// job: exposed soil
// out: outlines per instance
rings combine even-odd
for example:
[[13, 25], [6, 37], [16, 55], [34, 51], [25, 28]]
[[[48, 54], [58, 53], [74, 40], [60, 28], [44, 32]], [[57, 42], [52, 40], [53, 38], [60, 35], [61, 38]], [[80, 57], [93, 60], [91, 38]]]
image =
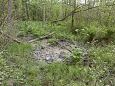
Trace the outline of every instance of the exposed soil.
[[48, 63], [51, 63], [57, 61], [63, 61], [66, 59], [64, 58], [69, 58], [71, 55], [73, 49], [80, 49], [84, 57], [87, 53], [88, 51], [88, 50], [85, 46], [85, 45], [79, 43], [75, 43], [65, 40], [59, 40], [57, 44], [58, 45], [53, 45], [53, 47], [50, 43], [49, 44], [47, 39], [46, 38], [45, 40], [41, 40], [39, 43], [34, 45], [33, 43], [33, 47], [35, 48], [33, 55], [34, 53], [34, 58], [40, 61], [44, 61]]

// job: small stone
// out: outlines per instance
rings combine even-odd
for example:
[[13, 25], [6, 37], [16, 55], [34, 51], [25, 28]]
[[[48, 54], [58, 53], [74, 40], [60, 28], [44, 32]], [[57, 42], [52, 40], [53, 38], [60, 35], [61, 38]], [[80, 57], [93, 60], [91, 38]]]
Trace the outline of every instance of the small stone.
[[65, 56], [65, 52], [61, 52], [60, 51], [59, 58], [64, 58]]

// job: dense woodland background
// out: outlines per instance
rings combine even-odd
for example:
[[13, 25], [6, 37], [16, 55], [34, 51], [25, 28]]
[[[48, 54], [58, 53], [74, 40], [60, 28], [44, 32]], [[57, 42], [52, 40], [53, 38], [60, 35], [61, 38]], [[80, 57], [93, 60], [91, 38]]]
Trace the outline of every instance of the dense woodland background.
[[[114, 63], [115, 57], [115, 0], [0, 0], [0, 86], [115, 86], [115, 61]], [[33, 53], [38, 46], [39, 42], [43, 43], [44, 40], [47, 40], [49, 44], [53, 46], [57, 46], [59, 41], [69, 41], [69, 43], [78, 43], [82, 46], [76, 45], [80, 48], [70, 49], [65, 49], [72, 53], [69, 59], [65, 57], [64, 61], [58, 62], [53, 62], [49, 64], [45, 62], [40, 62], [34, 58]]]
[[[2, 0], [0, 1], [1, 5], [1, 9], [0, 12], [1, 19], [5, 17], [5, 18], [8, 17], [8, 21], [10, 21], [12, 17], [12, 20], [19, 20], [26, 21], [24, 20], [32, 21], [36, 21], [53, 22], [61, 21], [65, 20], [68, 21], [67, 18], [70, 20], [72, 16], [74, 17], [75, 25], [84, 24], [88, 24], [92, 22], [98, 22], [100, 24], [107, 26], [113, 26], [114, 24], [114, 10], [115, 12], [114, 4], [114, 0], [102, 0], [104, 1], [98, 0], [86, 0], [82, 1], [78, 0], [44, 0], [22, 0], [18, 1], [14, 0], [12, 1], [8, 0]], [[2, 23], [2, 20], [1, 21]]]

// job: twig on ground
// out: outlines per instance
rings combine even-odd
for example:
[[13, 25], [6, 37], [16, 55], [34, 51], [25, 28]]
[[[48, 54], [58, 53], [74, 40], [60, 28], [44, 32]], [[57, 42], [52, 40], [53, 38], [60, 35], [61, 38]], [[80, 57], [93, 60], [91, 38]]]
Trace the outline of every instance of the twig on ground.
[[62, 46], [59, 42], [57, 42], [61, 47], [65, 49], [71, 53], [72, 53], [72, 50], [68, 49], [66, 46]]
[[22, 42], [15, 38], [7, 34], [5, 34], [1, 29], [0, 34], [1, 34], [6, 37], [14, 41], [14, 42], [21, 43], [22, 43]]
[[4, 51], [2, 51], [1, 50], [0, 55], [3, 54]]
[[36, 38], [34, 39], [29, 41], [29, 43], [34, 42], [38, 40], [42, 40], [47, 38], [53, 35], [55, 33], [53, 32], [50, 33], [44, 36], [38, 37], [40, 38]]

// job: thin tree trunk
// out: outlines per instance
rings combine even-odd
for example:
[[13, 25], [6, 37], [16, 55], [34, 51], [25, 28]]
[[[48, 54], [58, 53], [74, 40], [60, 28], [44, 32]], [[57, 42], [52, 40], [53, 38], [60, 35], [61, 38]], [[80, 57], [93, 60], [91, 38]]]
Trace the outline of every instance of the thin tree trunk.
[[45, 3], [43, 3], [43, 26], [45, 26], [46, 18], [46, 10]]
[[8, 0], [8, 22], [7, 20], [8, 24], [8, 33], [13, 32], [11, 31], [12, 29], [12, 0]]
[[72, 17], [71, 26], [72, 31], [74, 27], [74, 13], [72, 13]]
[[45, 14], [47, 13], [45, 11], [46, 7], [45, 9], [45, 4], [43, 4], [43, 21], [45, 24], [46, 18]]
[[29, 0], [26, 0], [25, 5], [26, 15], [27, 21], [29, 19], [29, 15], [28, 6]]
[[3, 16], [4, 14], [4, 8], [5, 4], [4, 0], [2, 0], [1, 10], [2, 14]]
[[[72, 17], [71, 26], [72, 32], [74, 28], [74, 13], [72, 13]], [[74, 4], [73, 2], [74, 6], [74, 11], [76, 7], [76, 0], [74, 0]]]
[[85, 0], [85, 6], [87, 4], [87, 0]]
[[14, 18], [16, 18], [18, 13], [17, 5], [16, 0], [13, 0], [14, 8], [15, 9], [14, 12]]

